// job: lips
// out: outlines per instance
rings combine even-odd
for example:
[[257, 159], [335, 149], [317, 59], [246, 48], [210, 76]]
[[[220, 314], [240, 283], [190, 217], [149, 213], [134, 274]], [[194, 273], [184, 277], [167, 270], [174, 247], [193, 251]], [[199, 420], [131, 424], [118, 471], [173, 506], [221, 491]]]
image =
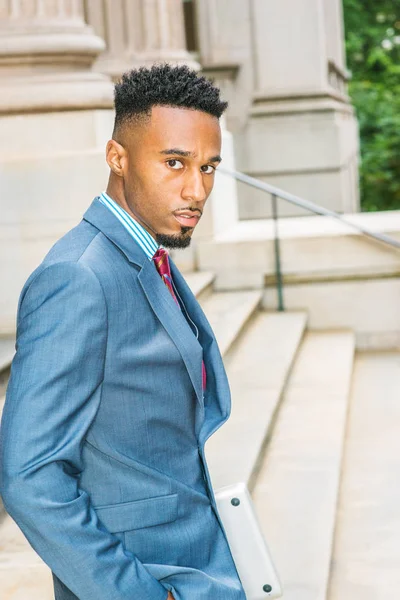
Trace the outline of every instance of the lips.
[[190, 227], [195, 227], [197, 224], [200, 218], [200, 214], [191, 212], [189, 211], [185, 211], [187, 212], [183, 212], [176, 214], [174, 214], [175, 219], [183, 226]]

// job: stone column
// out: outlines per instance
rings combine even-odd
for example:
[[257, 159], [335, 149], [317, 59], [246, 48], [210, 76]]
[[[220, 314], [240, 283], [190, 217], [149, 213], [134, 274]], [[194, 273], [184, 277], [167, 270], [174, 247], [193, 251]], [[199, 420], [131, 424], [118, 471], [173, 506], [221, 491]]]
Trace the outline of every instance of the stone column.
[[344, 36], [343, 21], [343, 11], [342, 0], [325, 0], [324, 5], [325, 27], [327, 34], [327, 51], [328, 59], [336, 64], [342, 71], [346, 71], [345, 50], [343, 40]]
[[91, 67], [96, 58], [104, 49], [104, 42], [84, 23], [83, 0], [0, 0], [0, 80], [2, 92], [0, 96], [0, 114], [5, 114], [37, 111], [79, 109], [99, 107], [103, 108], [112, 106], [112, 91], [108, 78], [91, 71]]
[[236, 135], [246, 124], [248, 113], [252, 104], [253, 76], [251, 26], [251, 9], [249, 0], [197, 0], [197, 12], [198, 34], [200, 50], [200, 60], [203, 72], [214, 79], [222, 89], [224, 97], [230, 103], [226, 116], [228, 129]]
[[106, 50], [96, 63], [96, 69], [111, 76], [114, 80], [118, 80], [123, 72], [138, 66], [151, 64], [158, 61], [164, 61], [176, 64], [187, 64], [196, 69], [200, 66], [193, 60], [186, 48], [182, 0], [104, 0], [103, 4], [96, 0], [85, 0], [87, 19], [98, 35], [106, 40]]
[[[341, 0], [303, 0], [295, 2], [291, 0], [252, 0], [252, 25], [254, 80], [253, 103], [238, 154], [238, 167], [250, 174], [339, 212], [353, 212], [359, 209], [357, 178], [358, 137], [357, 126], [350, 101], [346, 94], [346, 75], [343, 56], [343, 31], [341, 13]], [[266, 217], [270, 215], [270, 204], [267, 196], [247, 189], [240, 196], [240, 214], [242, 218]], [[281, 202], [282, 214], [299, 214], [297, 210]]]
[[92, 71], [92, 64], [104, 47], [104, 43], [83, 20], [83, 0], [0, 0], [0, 138], [2, 142], [0, 149], [0, 284], [2, 291], [0, 298], [0, 334], [12, 334], [15, 329], [15, 317], [18, 297], [23, 284], [31, 271], [37, 266], [52, 244], [67, 230], [79, 222], [83, 213], [95, 195], [105, 188], [108, 172], [104, 157], [105, 142], [111, 136], [113, 121], [113, 87], [109, 77]]

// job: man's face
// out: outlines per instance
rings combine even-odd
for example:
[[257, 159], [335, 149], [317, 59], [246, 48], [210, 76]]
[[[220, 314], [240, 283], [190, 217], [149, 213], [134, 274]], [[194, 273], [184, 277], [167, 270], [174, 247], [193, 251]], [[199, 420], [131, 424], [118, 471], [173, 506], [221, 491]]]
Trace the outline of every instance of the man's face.
[[212, 190], [214, 182], [215, 170], [220, 161], [221, 143], [221, 133], [218, 119], [202, 111], [173, 107], [157, 106], [152, 109], [151, 118], [142, 124], [127, 126], [122, 145], [124, 150], [124, 155], [121, 159], [121, 174], [123, 181], [124, 198], [129, 211], [159, 243], [171, 248], [188, 246], [194, 229], [203, 213], [205, 203]]

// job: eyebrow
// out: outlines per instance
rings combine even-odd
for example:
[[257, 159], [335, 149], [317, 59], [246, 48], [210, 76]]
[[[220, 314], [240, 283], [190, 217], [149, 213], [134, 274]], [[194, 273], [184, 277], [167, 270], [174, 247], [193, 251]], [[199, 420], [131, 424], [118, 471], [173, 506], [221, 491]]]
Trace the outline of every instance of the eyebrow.
[[[167, 155], [176, 155], [184, 157], [194, 158], [195, 156], [194, 152], [187, 151], [177, 148], [169, 148], [171, 149], [167, 149], [160, 151], [160, 154]], [[222, 160], [221, 156], [219, 155], [215, 155], [217, 156], [210, 157], [207, 162], [221, 162]]]

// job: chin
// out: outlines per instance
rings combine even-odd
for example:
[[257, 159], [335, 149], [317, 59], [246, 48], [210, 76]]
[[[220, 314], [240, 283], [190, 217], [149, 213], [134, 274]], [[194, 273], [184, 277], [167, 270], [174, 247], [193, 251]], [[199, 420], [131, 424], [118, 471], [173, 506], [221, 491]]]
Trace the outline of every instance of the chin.
[[180, 233], [174, 234], [169, 234], [157, 233], [155, 237], [157, 243], [169, 249], [183, 249], [189, 247], [191, 240], [191, 233], [193, 232], [193, 228], [188, 228], [182, 227]]

